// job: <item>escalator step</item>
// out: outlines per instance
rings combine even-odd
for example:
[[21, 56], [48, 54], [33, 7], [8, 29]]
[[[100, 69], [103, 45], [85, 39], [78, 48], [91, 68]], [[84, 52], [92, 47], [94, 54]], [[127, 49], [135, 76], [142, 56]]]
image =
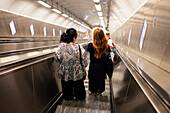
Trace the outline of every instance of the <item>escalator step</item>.
[[82, 107], [95, 109], [106, 110], [110, 110], [110, 102], [106, 102], [96, 101], [90, 101], [92, 100], [88, 101], [90, 100], [82, 101], [74, 101], [76, 100], [67, 101], [63, 100], [62, 105], [66, 106], [77, 107]]
[[96, 109], [86, 108], [76, 107], [68, 106], [58, 105], [56, 110], [55, 113], [110, 113], [110, 111], [108, 110], [104, 110]]

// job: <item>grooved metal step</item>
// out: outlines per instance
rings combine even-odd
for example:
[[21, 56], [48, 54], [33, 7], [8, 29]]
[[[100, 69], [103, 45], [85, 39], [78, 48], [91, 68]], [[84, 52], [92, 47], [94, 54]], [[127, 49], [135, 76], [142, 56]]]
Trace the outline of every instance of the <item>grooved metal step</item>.
[[107, 80], [105, 80], [105, 90], [102, 94], [98, 95], [91, 94], [88, 90], [88, 82], [89, 82], [87, 78], [84, 82], [85, 87], [86, 91], [86, 100], [83, 101], [74, 99], [74, 100], [67, 101], [63, 99], [60, 106], [59, 104], [56, 109], [55, 113], [109, 113], [111, 112], [110, 99], [110, 92], [109, 81]]
[[63, 100], [62, 105], [66, 106], [77, 107], [82, 107], [95, 109], [106, 110], [110, 110], [110, 102], [95, 101], [89, 100], [83, 101], [77, 100], [67, 101]]
[[55, 113], [112, 113], [108, 110], [104, 110], [96, 109], [86, 108], [82, 107], [84, 108], [78, 107], [66, 106], [62, 105], [58, 105], [56, 110]]

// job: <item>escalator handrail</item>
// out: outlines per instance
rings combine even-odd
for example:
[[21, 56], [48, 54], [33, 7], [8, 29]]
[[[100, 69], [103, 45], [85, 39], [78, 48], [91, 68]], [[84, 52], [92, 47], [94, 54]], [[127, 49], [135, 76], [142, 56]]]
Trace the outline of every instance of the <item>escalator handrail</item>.
[[136, 81], [140, 87], [141, 89], [144, 93], [154, 108], [158, 113], [169, 113], [168, 105], [160, 98], [160, 95], [159, 97], [152, 88], [146, 81], [146, 79], [145, 81], [141, 75], [140, 74], [142, 73], [138, 72], [138, 71], [132, 64], [119, 49], [115, 50], [117, 51], [117, 55], [118, 54], [125, 65], [131, 73], [133, 77]]

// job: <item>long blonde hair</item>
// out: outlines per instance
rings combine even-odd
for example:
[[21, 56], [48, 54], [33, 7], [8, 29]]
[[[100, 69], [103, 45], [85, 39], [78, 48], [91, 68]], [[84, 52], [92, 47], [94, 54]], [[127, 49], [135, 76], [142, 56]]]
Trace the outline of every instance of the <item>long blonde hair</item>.
[[108, 40], [107, 40], [105, 35], [102, 29], [101, 29], [98, 28], [94, 30], [93, 35], [93, 42], [94, 52], [95, 50], [94, 56], [96, 59], [100, 59], [102, 55], [105, 55], [105, 57], [108, 53]]

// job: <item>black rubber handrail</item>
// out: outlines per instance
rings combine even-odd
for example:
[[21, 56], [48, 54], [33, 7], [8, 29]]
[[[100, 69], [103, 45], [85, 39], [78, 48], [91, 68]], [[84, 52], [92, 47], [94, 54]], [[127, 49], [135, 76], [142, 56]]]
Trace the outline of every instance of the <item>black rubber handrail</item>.
[[112, 81], [113, 80], [109, 79], [110, 87], [110, 101], [111, 109], [111, 113], [115, 113], [116, 112], [115, 109], [116, 111], [115, 102], [113, 89]]

